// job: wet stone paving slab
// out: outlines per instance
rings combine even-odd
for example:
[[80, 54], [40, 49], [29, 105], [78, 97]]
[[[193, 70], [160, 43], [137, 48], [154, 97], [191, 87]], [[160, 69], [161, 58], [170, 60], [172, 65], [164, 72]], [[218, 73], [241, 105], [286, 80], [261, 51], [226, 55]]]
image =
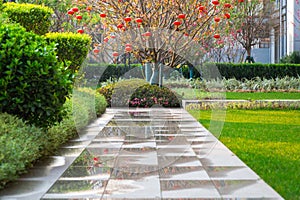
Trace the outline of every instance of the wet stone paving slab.
[[106, 114], [87, 127], [85, 131], [76, 139], [61, 148], [60, 155], [52, 158], [37, 165], [27, 174], [11, 185], [4, 191], [0, 192], [0, 199], [86, 199], [179, 199], [282, 199], [282, 197], [278, 194], [206, 129], [193, 118], [184, 109], [108, 109]]

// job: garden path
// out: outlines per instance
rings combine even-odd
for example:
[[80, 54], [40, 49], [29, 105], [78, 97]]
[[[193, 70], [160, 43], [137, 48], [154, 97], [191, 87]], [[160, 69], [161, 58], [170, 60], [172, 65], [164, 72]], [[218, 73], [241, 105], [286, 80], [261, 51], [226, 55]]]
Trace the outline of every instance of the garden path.
[[282, 199], [282, 197], [278, 194], [207, 130], [183, 109], [159, 109], [108, 109], [104, 115], [79, 133], [80, 137], [71, 141], [60, 149], [60, 154], [38, 164], [27, 174], [23, 176], [0, 193], [0, 199], [86, 199], [225, 199], [229, 198], [240, 199]]

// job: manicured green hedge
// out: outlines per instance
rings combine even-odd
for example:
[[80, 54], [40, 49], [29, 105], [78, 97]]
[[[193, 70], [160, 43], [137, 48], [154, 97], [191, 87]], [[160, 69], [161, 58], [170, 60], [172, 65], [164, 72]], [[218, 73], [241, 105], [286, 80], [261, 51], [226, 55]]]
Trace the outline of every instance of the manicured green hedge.
[[116, 107], [151, 107], [154, 105], [159, 105], [165, 107], [180, 107], [181, 103], [181, 97], [176, 95], [176, 93], [171, 91], [169, 88], [162, 88], [158, 86], [154, 85], [150, 85], [150, 84], [141, 79], [130, 79], [128, 80], [123, 80], [116, 83], [109, 84], [105, 86], [100, 88], [97, 90], [100, 94], [104, 95], [106, 99], [109, 106]]
[[3, 10], [8, 16], [11, 20], [18, 23], [24, 27], [25, 27], [27, 31], [32, 31], [37, 34], [39, 35], [43, 35], [48, 32], [50, 25], [51, 25], [50, 18], [53, 13], [53, 11], [51, 8], [43, 6], [31, 4], [23, 4], [8, 2], [10, 3], [7, 3], [3, 4], [4, 8]]
[[[193, 78], [200, 78], [201, 74], [206, 79], [216, 78], [221, 76], [227, 79], [234, 78], [238, 80], [245, 79], [252, 79], [258, 77], [270, 79], [273, 78], [282, 78], [287, 76], [292, 77], [296, 77], [300, 76], [300, 65], [296, 64], [261, 64], [257, 63], [251, 64], [245, 63], [241, 64], [223, 63], [207, 63], [200, 67], [194, 68], [194, 74]], [[139, 64], [133, 64], [129, 66], [124, 66], [124, 64], [91, 64], [84, 68], [85, 78], [94, 82], [103, 82], [109, 79], [113, 78], [117, 79], [121, 77], [130, 78], [144, 78], [144, 67]], [[182, 68], [177, 70], [186, 78], [189, 79], [189, 69], [187, 66], [183, 66]]]
[[86, 34], [84, 34], [65, 32], [67, 33], [47, 33], [46, 35], [46, 39], [50, 42], [52, 42], [56, 43], [57, 52], [58, 60], [65, 63], [65, 66], [69, 66], [69, 68], [73, 72], [77, 71], [85, 59], [89, 51], [89, 49], [91, 42], [91, 37]]
[[144, 78], [142, 66], [139, 64], [131, 64], [130, 66], [122, 64], [110, 64], [98, 63], [96, 64], [90, 64], [83, 68], [84, 76], [85, 79], [89, 82], [97, 83], [100, 85], [101, 82], [104, 82], [110, 79], [117, 79], [121, 77], [126, 78]]
[[49, 44], [43, 37], [30, 32], [26, 32], [24, 28], [17, 24], [0, 24], [0, 112], [5, 112], [16, 115], [32, 124], [42, 127], [46, 127], [51, 125], [58, 121], [61, 121], [64, 115], [63, 110], [63, 105], [68, 95], [71, 91], [72, 86], [72, 82], [69, 78], [70, 76], [64, 69], [63, 65], [57, 61], [54, 44]]
[[[208, 63], [203, 66], [194, 69], [194, 78], [200, 77], [200, 73], [202, 73], [203, 77], [208, 78], [214, 78], [218, 77], [218, 73], [216, 73], [215, 69], [218, 69], [220, 75], [226, 79], [233, 78], [240, 80], [244, 78], [248, 79], [252, 79], [256, 77], [266, 78], [268, 79], [280, 77], [281, 78], [286, 77], [284, 76], [296, 77], [300, 76], [300, 65], [296, 64], [261, 64], [257, 63], [251, 64], [245, 63], [241, 64], [223, 63], [219, 63], [211, 64], [213, 63]], [[189, 78], [189, 72], [188, 67], [183, 67], [182, 71], [185, 78]], [[216, 65], [216, 67], [211, 67], [211, 65]]]
[[[0, 153], [0, 189], [4, 187], [7, 182], [15, 180], [22, 173], [26, 172], [27, 168], [40, 158], [49, 155], [54, 155], [58, 148], [64, 143], [78, 135], [76, 130], [84, 128], [90, 121], [94, 119], [94, 116], [90, 114], [91, 110], [91, 105], [87, 103], [89, 99], [95, 95], [95, 107], [93, 108], [98, 116], [104, 113], [106, 108], [106, 102], [104, 97], [97, 94], [93, 90], [83, 89], [79, 91], [82, 93], [82, 97], [74, 101], [71, 99], [67, 100], [64, 106], [67, 111], [66, 117], [58, 124], [46, 130], [42, 129], [26, 124], [21, 120], [11, 115], [4, 113], [0, 113], [0, 146], [1, 144]], [[75, 124], [73, 115], [75, 111], [80, 112], [82, 116], [86, 116], [86, 118], [81, 120], [81, 124]]]

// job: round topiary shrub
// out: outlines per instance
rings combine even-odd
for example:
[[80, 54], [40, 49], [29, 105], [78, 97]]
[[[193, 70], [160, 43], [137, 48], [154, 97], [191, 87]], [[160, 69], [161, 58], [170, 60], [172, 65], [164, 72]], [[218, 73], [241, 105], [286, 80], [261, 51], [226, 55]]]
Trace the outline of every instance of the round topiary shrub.
[[155, 105], [159, 105], [165, 107], [180, 107], [181, 103], [181, 97], [177, 95], [168, 88], [156, 86], [157, 85], [151, 85], [143, 80], [139, 79], [133, 79], [129, 80], [125, 80], [115, 83], [109, 84], [105, 86], [100, 88], [97, 90], [100, 94], [104, 95], [107, 101], [108, 106], [119, 107], [129, 106], [130, 107], [142, 107], [147, 108], [151, 107]]
[[147, 85], [140, 86], [132, 95], [129, 104], [130, 107], [145, 107], [145, 108], [154, 106], [155, 105], [159, 105], [165, 107], [180, 107], [181, 103], [181, 96], [177, 95], [168, 88], [164, 87], [160, 87], [155, 85], [145, 84]]
[[63, 117], [63, 105], [69, 92], [71, 91], [72, 83], [68, 78], [69, 76], [64, 69], [62, 64], [57, 61], [54, 44], [48, 44], [46, 40], [42, 37], [30, 32], [26, 32], [24, 28], [19, 25], [5, 24], [1, 24], [0, 27], [0, 112], [5, 112], [16, 115], [32, 124], [42, 127], [46, 127], [58, 121], [61, 121]]

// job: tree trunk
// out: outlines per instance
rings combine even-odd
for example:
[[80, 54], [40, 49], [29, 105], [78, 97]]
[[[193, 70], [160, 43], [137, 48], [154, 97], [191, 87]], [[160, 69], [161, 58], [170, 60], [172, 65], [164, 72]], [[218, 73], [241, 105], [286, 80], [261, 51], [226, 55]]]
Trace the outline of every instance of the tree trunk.
[[150, 81], [152, 74], [152, 64], [150, 63], [145, 63], [145, 73], [146, 81], [149, 82], [150, 82]]
[[254, 59], [251, 55], [251, 47], [250, 47], [246, 49], [247, 53], [247, 56], [245, 62], [251, 63], [255, 63]]
[[251, 47], [246, 49], [247, 53], [248, 54], [246, 55], [251, 57]]
[[154, 64], [154, 67], [152, 69], [152, 75], [150, 80], [150, 84], [153, 85], [159, 85], [159, 67]]
[[163, 71], [164, 65], [163, 64], [159, 64], [159, 87], [162, 87], [163, 83]]

